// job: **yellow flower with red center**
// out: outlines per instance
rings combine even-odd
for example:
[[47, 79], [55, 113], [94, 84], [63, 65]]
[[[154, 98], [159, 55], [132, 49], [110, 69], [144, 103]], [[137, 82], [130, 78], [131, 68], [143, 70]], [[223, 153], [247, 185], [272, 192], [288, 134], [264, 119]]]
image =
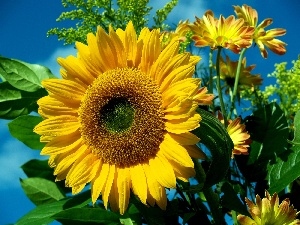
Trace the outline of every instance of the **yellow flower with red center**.
[[[239, 83], [239, 88], [243, 88], [243, 86], [253, 87], [254, 86], [261, 85], [262, 83], [262, 79], [259, 74], [251, 74], [251, 72], [255, 67], [255, 65], [251, 65], [247, 67], [246, 66], [246, 58], [243, 58], [241, 65], [239, 78], [238, 85]], [[238, 65], [238, 61], [231, 61], [229, 57], [227, 55], [226, 57], [226, 62], [221, 56], [220, 61], [220, 78], [224, 80], [229, 87], [233, 88], [234, 86], [235, 78], [237, 70]]]
[[297, 213], [293, 206], [290, 206], [290, 199], [284, 199], [279, 205], [279, 199], [276, 193], [272, 196], [266, 191], [265, 198], [261, 199], [259, 195], [256, 195], [256, 204], [251, 201], [247, 198], [245, 200], [247, 204], [249, 209], [249, 213], [251, 214], [252, 218], [247, 217], [249, 216], [239, 215], [237, 216], [238, 222], [242, 225], [271, 225], [269, 224], [276, 225], [300, 225], [300, 220], [296, 219]]
[[[234, 149], [232, 151], [232, 158], [234, 154], [235, 155], [241, 155], [239, 154], [248, 155], [248, 150], [249, 144], [251, 143], [250, 136], [246, 130], [246, 126], [243, 124], [241, 124], [241, 118], [239, 117], [233, 120], [228, 120], [228, 125], [226, 128], [229, 135], [234, 145]], [[218, 113], [218, 118], [224, 125], [224, 120], [223, 116], [219, 111]]]
[[267, 58], [268, 54], [267, 49], [266, 51], [265, 46], [275, 53], [280, 55], [285, 54], [286, 50], [286, 43], [278, 39], [276, 39], [277, 36], [281, 36], [285, 34], [286, 34], [286, 30], [281, 28], [277, 28], [268, 30], [266, 32], [265, 28], [274, 22], [271, 18], [270, 18], [263, 20], [259, 25], [258, 22], [258, 14], [256, 10], [249, 6], [244, 4], [242, 7], [238, 6], [234, 6], [235, 12], [238, 18], [242, 18], [245, 20], [245, 24], [249, 26], [255, 27], [255, 31], [253, 37], [254, 42], [256, 43], [260, 50], [261, 54], [264, 58]]
[[215, 18], [213, 13], [211, 10], [207, 10], [201, 19], [196, 16], [196, 21], [190, 25], [191, 29], [194, 33], [192, 38], [195, 42], [195, 46], [199, 47], [210, 46], [212, 50], [220, 47], [226, 48], [231, 50], [236, 53], [239, 53], [242, 48], [249, 48], [252, 44], [252, 36], [254, 32], [254, 28], [249, 26], [245, 26], [244, 19], [237, 19], [232, 15], [226, 18], [220, 15], [219, 19]]
[[111, 27], [108, 34], [99, 26], [96, 35], [90, 33], [87, 37], [87, 45], [80, 43], [75, 43], [78, 53], [77, 57], [72, 56], [57, 59], [62, 68], [61, 73], [63, 79], [49, 79], [42, 82], [49, 94], [38, 101], [40, 115], [45, 119], [35, 127], [34, 131], [41, 136], [41, 141], [47, 143], [40, 154], [50, 155], [49, 164], [54, 170], [57, 180], [65, 180], [66, 186], [72, 187], [72, 194], [79, 193], [87, 184], [91, 184], [92, 203], [96, 203], [100, 193], [106, 209], [110, 205], [111, 209], [123, 214], [128, 206], [131, 190], [143, 204], [156, 205], [165, 210], [167, 201], [165, 188], [176, 188], [176, 179], [186, 181], [195, 175], [194, 164], [191, 157], [196, 158], [204, 157], [203, 153], [197, 148], [198, 138], [190, 132], [198, 127], [202, 117], [196, 112], [199, 103], [210, 103], [211, 96], [206, 94], [206, 90], [199, 91], [200, 79], [192, 78], [196, 64], [201, 58], [197, 56], [192, 56], [188, 53], [178, 53], [179, 47], [179, 40], [173, 40], [162, 50], [159, 30], [144, 28], [138, 37], [131, 21], [125, 30], [118, 29], [114, 31]]

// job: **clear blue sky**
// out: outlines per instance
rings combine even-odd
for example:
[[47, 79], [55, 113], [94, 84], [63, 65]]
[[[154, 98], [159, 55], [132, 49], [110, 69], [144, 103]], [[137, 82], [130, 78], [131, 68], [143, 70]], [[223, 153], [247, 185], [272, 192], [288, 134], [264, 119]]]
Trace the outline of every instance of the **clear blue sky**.
[[[46, 33], [49, 29], [61, 25], [54, 21], [60, 14], [63, 9], [60, 0], [0, 0], [0, 55], [25, 61], [31, 63], [39, 63], [49, 67], [57, 75], [59, 68], [56, 63], [56, 57], [75, 53], [72, 46], [63, 46], [62, 42], [59, 42], [55, 36], [47, 38]], [[299, 0], [266, 0], [262, 1], [252, 0], [179, 0], [180, 4], [177, 7], [171, 14], [168, 22], [170, 25], [175, 24], [181, 19], [189, 19], [193, 22], [195, 14], [200, 18], [206, 9], [212, 9], [216, 15], [221, 13], [226, 16], [233, 13], [232, 5], [240, 5], [245, 3], [257, 9], [259, 16], [259, 21], [271, 17], [275, 21], [269, 28], [287, 28], [287, 34], [280, 39], [288, 43], [287, 52], [284, 56], [279, 56], [270, 52], [267, 60], [262, 58], [257, 48], [251, 49], [247, 55], [247, 64], [257, 64], [254, 73], [260, 73], [264, 79], [267, 74], [272, 72], [274, 68], [274, 63], [285, 61], [289, 62], [297, 58], [300, 51], [299, 37], [300, 33], [299, 13], [300, 7]], [[35, 158], [40, 158], [38, 151], [34, 151], [27, 148], [16, 140], [11, 138], [6, 125], [7, 121], [0, 121], [0, 163], [1, 167], [0, 174], [0, 225], [4, 224], [13, 223], [19, 218], [35, 206], [26, 198], [19, 183], [19, 178], [25, 178], [20, 166], [29, 160]], [[150, 4], [156, 8], [164, 4], [166, 0], [162, 1], [158, 0], [150, 0]]]

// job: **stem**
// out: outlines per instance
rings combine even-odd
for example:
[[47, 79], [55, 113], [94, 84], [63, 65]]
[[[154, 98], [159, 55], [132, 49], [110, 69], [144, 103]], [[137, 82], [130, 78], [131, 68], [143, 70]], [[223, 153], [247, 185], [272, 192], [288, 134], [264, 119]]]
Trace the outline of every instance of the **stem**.
[[237, 93], [238, 86], [240, 74], [241, 68], [242, 63], [244, 55], [247, 49], [245, 48], [244, 47], [240, 53], [237, 69], [235, 77], [235, 80], [233, 92], [231, 96], [231, 103], [230, 112], [228, 116], [228, 118], [229, 120], [235, 107], [235, 101]]
[[223, 98], [221, 85], [220, 78], [220, 56], [222, 48], [223, 47], [218, 47], [217, 57], [216, 61], [216, 65], [217, 81], [217, 87], [219, 99], [220, 101], [221, 111], [223, 115], [224, 119], [224, 124], [226, 128], [228, 124], [226, 113], [224, 102]]
[[210, 209], [212, 216], [214, 220], [215, 224], [221, 225], [226, 224], [223, 216], [222, 213], [220, 206], [219, 198], [217, 194], [213, 192], [214, 191], [210, 188], [205, 188], [207, 189], [203, 189], [203, 194], [204, 194]]

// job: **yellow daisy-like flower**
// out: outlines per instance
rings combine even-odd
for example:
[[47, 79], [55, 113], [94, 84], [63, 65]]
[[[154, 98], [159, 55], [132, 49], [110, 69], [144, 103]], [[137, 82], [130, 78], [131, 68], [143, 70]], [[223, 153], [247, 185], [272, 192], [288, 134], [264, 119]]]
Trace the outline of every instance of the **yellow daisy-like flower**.
[[163, 48], [169, 44], [173, 39], [176, 39], [180, 41], [180, 42], [184, 42], [188, 39], [186, 39], [186, 35], [190, 30], [188, 23], [189, 24], [188, 20], [184, 21], [179, 21], [179, 22], [175, 30], [173, 31], [167, 31], [161, 32], [161, 36], [160, 36], [162, 47]]
[[255, 27], [255, 31], [253, 37], [254, 42], [257, 44], [260, 50], [262, 57], [267, 58], [268, 54], [267, 49], [266, 51], [265, 46], [275, 53], [281, 55], [285, 54], [286, 50], [286, 43], [280, 40], [275, 38], [275, 37], [285, 35], [287, 30], [280, 28], [271, 29], [266, 31], [265, 30], [266, 27], [273, 23], [273, 20], [269, 18], [264, 20], [258, 25], [258, 14], [256, 10], [249, 6], [244, 4], [242, 7], [238, 6], [234, 6], [234, 9], [236, 14], [238, 18], [242, 18], [245, 20], [245, 24], [249, 26]]
[[[240, 88], [244, 87], [242, 86], [247, 86], [251, 87], [259, 85], [263, 84], [262, 83], [262, 79], [259, 74], [251, 74], [251, 72], [255, 67], [255, 65], [251, 65], [247, 67], [246, 66], [246, 58], [243, 58], [240, 70], [239, 83], [238, 83]], [[221, 56], [220, 61], [220, 78], [224, 80], [228, 86], [232, 88], [234, 87], [235, 77], [237, 70], [238, 65], [238, 61], [231, 61], [229, 57], [227, 55], [226, 57], [226, 62]]]
[[297, 214], [297, 210], [295, 210], [293, 206], [290, 206], [290, 202], [288, 198], [284, 200], [279, 205], [279, 199], [276, 193], [272, 196], [266, 191], [265, 198], [261, 199], [259, 195], [256, 195], [256, 204], [251, 201], [247, 198], [245, 200], [248, 206], [252, 219], [246, 216], [242, 215], [237, 215], [238, 222], [242, 225], [270, 225], [268, 224], [277, 225], [300, 225], [300, 220], [296, 219]]
[[138, 37], [131, 21], [125, 30], [116, 30], [110, 29], [108, 34], [99, 26], [96, 35], [90, 33], [87, 37], [87, 45], [76, 43], [78, 51], [77, 57], [69, 56], [65, 59], [59, 57], [58, 62], [64, 68], [60, 71], [63, 79], [51, 79], [41, 82], [50, 94], [38, 101], [40, 114], [45, 120], [36, 126], [34, 131], [41, 135], [41, 142], [48, 142], [40, 154], [50, 155], [49, 165], [55, 168], [54, 173], [58, 180], [66, 180], [66, 186], [72, 187], [72, 194], [79, 193], [87, 183], [91, 183], [92, 202], [95, 203], [101, 193], [105, 207], [108, 207], [108, 201], [112, 210], [124, 213], [128, 205], [131, 190], [138, 196], [141, 202], [152, 206], [156, 203], [160, 208], [165, 209], [167, 201], [165, 188], [176, 188], [176, 178], [185, 181], [195, 175], [194, 166], [191, 157], [198, 158], [204, 157], [203, 153], [194, 145], [200, 140], [191, 131], [198, 127], [201, 117], [196, 111], [199, 101], [203, 101], [203, 94], [197, 97], [200, 83], [200, 79], [192, 78], [196, 64], [201, 58], [186, 53], [178, 54], [179, 42], [174, 40], [162, 50], [161, 47], [159, 30], [144, 28]]
[[194, 35], [192, 38], [195, 42], [195, 46], [199, 47], [210, 46], [212, 50], [220, 47], [226, 48], [231, 50], [236, 53], [239, 53], [242, 48], [249, 48], [252, 44], [252, 36], [254, 32], [254, 28], [249, 26], [245, 26], [244, 19], [237, 19], [232, 15], [226, 18], [221, 15], [218, 20], [215, 18], [213, 13], [211, 10], [207, 10], [201, 19], [196, 17], [196, 21], [190, 25], [191, 29], [194, 33]]
[[[239, 155], [243, 154], [244, 155], [248, 155], [248, 149], [250, 142], [251, 144], [250, 136], [246, 130], [246, 126], [243, 124], [241, 124], [241, 120], [239, 116], [238, 118], [237, 118], [233, 120], [228, 120], [228, 125], [226, 129], [234, 145], [234, 149], [232, 151], [232, 157], [235, 155]], [[224, 120], [223, 116], [219, 111], [218, 113], [218, 118], [224, 125]]]

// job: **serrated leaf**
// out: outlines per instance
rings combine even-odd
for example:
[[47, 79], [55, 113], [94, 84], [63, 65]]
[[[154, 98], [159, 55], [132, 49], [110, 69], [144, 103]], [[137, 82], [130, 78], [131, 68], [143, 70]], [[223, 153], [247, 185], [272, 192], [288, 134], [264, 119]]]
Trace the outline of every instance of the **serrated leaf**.
[[277, 157], [276, 163], [270, 163], [267, 168], [268, 172], [267, 178], [269, 185], [269, 191], [272, 195], [275, 192], [279, 192], [282, 190], [293, 181], [300, 176], [300, 143], [299, 145], [300, 139], [300, 110], [296, 114], [294, 121], [294, 138], [292, 143], [294, 143], [292, 147], [290, 152], [287, 151]]
[[248, 121], [246, 123], [247, 129], [249, 132], [253, 141], [251, 145], [251, 150], [249, 158], [248, 164], [252, 164], [258, 161], [269, 160], [275, 161], [278, 155], [282, 153], [287, 150], [287, 140], [289, 131], [288, 128], [288, 124], [284, 113], [276, 103], [271, 103], [260, 109], [254, 112], [252, 116], [248, 117]]
[[30, 64], [17, 60], [1, 57], [0, 58], [0, 73], [3, 78], [15, 88], [28, 92], [34, 92], [41, 88], [42, 88], [41, 81], [48, 78], [53, 77], [53, 76], [50, 71], [49, 69], [49, 71], [44, 67], [38, 65]]
[[33, 92], [28, 92], [20, 90], [12, 86], [7, 82], [2, 82], [4, 83], [0, 83], [0, 118], [5, 119], [13, 119], [17, 117], [22, 115], [26, 115], [33, 111], [37, 111], [38, 107], [37, 103], [36, 103], [38, 99], [46, 95], [47, 95], [47, 93], [45, 89], [38, 89], [37, 91]]
[[8, 123], [9, 130], [12, 136], [16, 138], [27, 146], [33, 149], [39, 150], [43, 148], [45, 144], [40, 142], [40, 136], [37, 134], [33, 132], [33, 128], [39, 123], [42, 121], [42, 117], [28, 115], [24, 115], [19, 117]]
[[87, 224], [112, 225], [116, 225], [120, 224], [120, 215], [117, 214], [107, 210], [100, 208], [71, 208], [73, 209], [68, 209], [60, 212], [52, 216], [54, 219], [64, 224], [65, 222], [76, 225], [77, 224]]
[[208, 148], [211, 153], [212, 157], [209, 169], [206, 175], [206, 180], [204, 186], [206, 188], [211, 186], [217, 183], [222, 180], [225, 176], [228, 170], [230, 163], [232, 151], [234, 146], [232, 141], [226, 129], [223, 124], [221, 124], [219, 120], [210, 113], [206, 111], [199, 108], [197, 112], [201, 115], [202, 119], [200, 123], [200, 127], [192, 132], [200, 138], [202, 143]]
[[35, 178], [20, 179], [21, 185], [25, 193], [30, 200], [36, 205], [40, 205], [57, 201], [64, 198], [65, 197], [63, 193], [61, 192], [56, 183], [53, 182], [42, 178], [35, 177]]
[[90, 196], [91, 196], [90, 190], [81, 194], [75, 196], [71, 198], [67, 198], [54, 202], [41, 205], [38, 206], [25, 215], [17, 221], [15, 225], [34, 225], [32, 224], [41, 225], [45, 225], [50, 223], [54, 220], [52, 216], [67, 209], [72, 208], [81, 208], [85, 206], [89, 203], [91, 202]]

